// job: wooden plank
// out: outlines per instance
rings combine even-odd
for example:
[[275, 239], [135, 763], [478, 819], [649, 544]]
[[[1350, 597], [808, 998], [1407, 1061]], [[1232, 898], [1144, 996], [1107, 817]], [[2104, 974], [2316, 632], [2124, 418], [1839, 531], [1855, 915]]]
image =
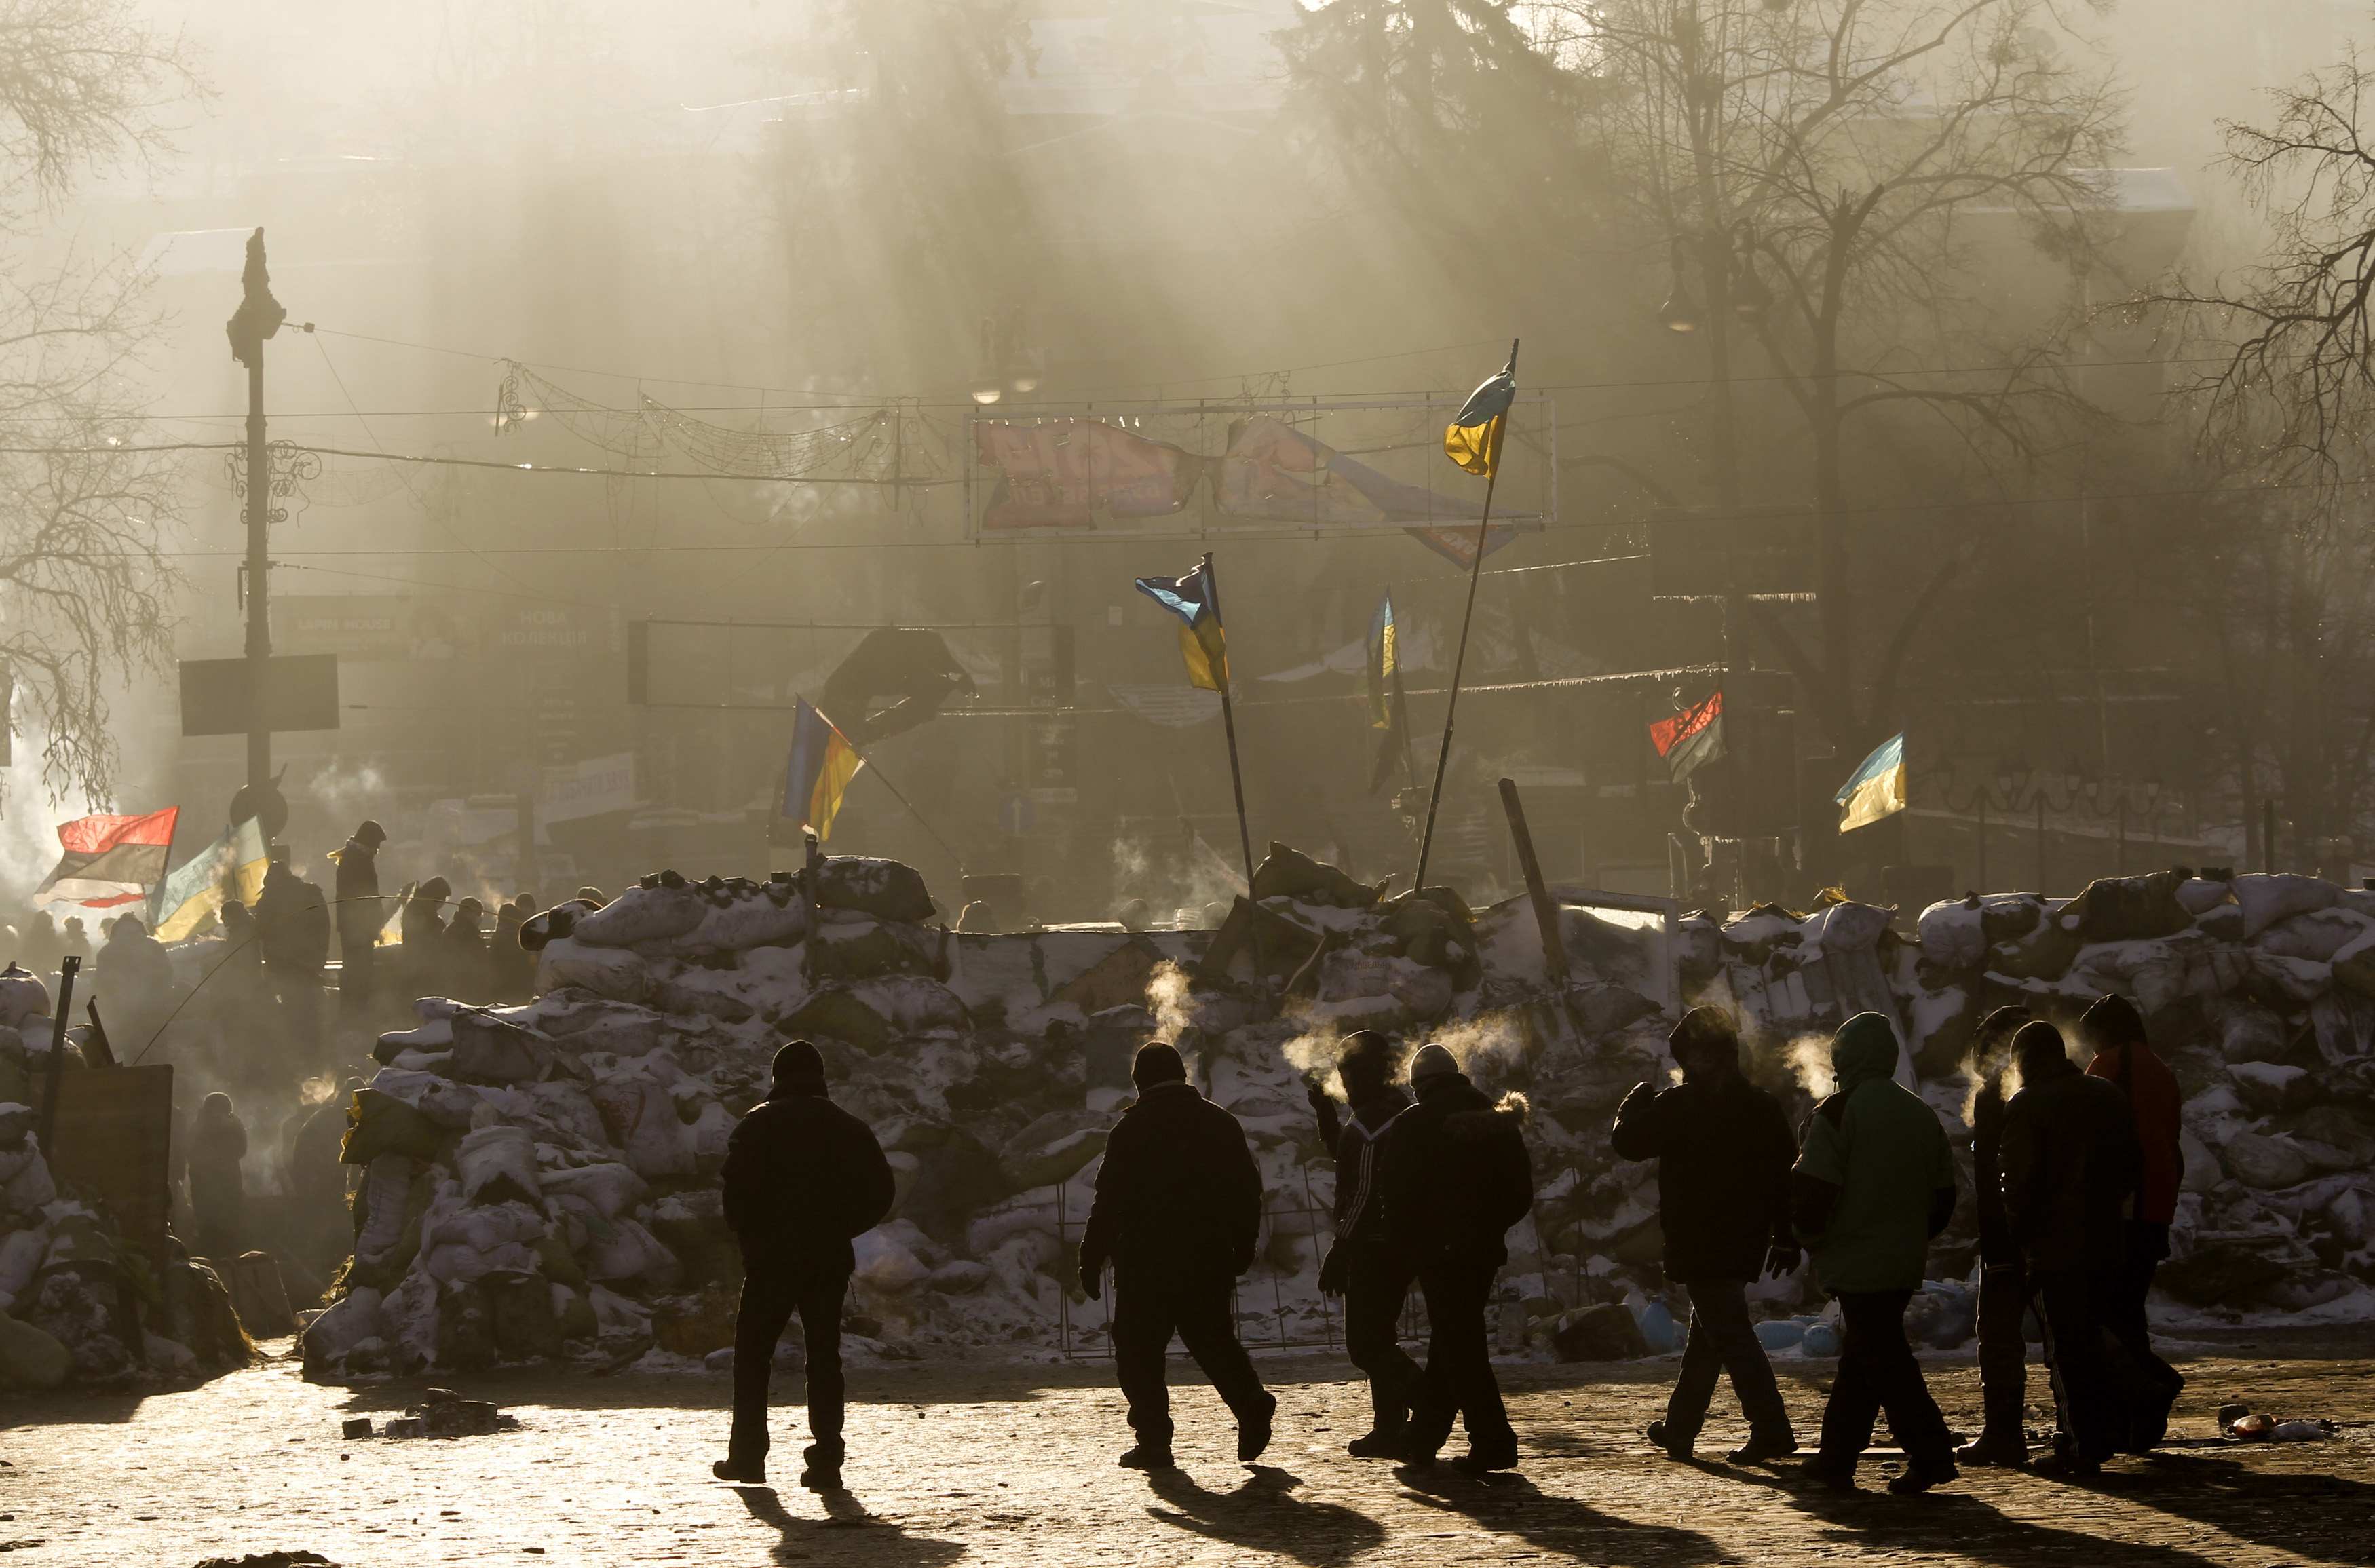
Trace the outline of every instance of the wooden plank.
[[170, 1168], [174, 1068], [168, 1063], [68, 1072], [61, 1078], [55, 1132], [48, 1155], [53, 1173], [62, 1186], [69, 1184], [89, 1189], [109, 1206], [126, 1239], [155, 1263], [164, 1258], [170, 1211]]

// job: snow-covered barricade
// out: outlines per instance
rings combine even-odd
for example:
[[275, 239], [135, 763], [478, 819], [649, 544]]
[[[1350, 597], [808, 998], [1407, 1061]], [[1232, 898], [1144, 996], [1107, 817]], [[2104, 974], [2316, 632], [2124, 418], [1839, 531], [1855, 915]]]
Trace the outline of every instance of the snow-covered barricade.
[[[303, 1337], [309, 1376], [346, 1378], [549, 1357], [615, 1366], [649, 1354], [727, 1359], [738, 1258], [721, 1216], [715, 1177], [734, 1120], [764, 1093], [771, 1053], [794, 1034], [819, 1043], [835, 1099], [877, 1129], [898, 1180], [892, 1219], [859, 1242], [849, 1322], [857, 1352], [886, 1357], [1104, 1350], [1105, 1309], [1081, 1294], [1070, 1260], [1136, 1046], [1157, 1036], [1179, 1042], [1197, 1081], [1246, 1125], [1269, 1195], [1259, 1258], [1237, 1295], [1249, 1342], [1325, 1343], [1341, 1329], [1316, 1286], [1333, 1186], [1305, 1089], [1329, 1080], [1338, 1039], [1359, 1027], [1447, 1043], [1486, 1089], [1525, 1098], [1539, 1187], [1533, 1217], [1515, 1230], [1496, 1315], [1502, 1349], [1572, 1357], [1672, 1349], [1651, 1166], [1615, 1158], [1607, 1128], [1625, 1091], [1672, 1069], [1663, 1041], [1677, 1005], [1717, 1000], [1741, 1016], [1754, 1073], [1803, 1111], [1824, 1086], [1816, 1040], [1855, 1010], [1889, 1012], [1907, 1047], [1902, 1069], [1959, 1132], [1971, 1028], [1986, 1008], [2015, 998], [2066, 1020], [2104, 990], [2135, 996], [2188, 1091], [2188, 1192], [2166, 1279], [2171, 1310], [2356, 1315], [2364, 1306], [2375, 1144], [2362, 1119], [2375, 973], [2375, 899], [2284, 878], [2101, 883], [2074, 902], [2004, 894], [1924, 911], [1916, 939], [1866, 904], [1628, 923], [1572, 906], [1561, 914], [1569, 983], [1548, 982], [1535, 918], [1522, 898], [1475, 912], [1447, 889], [1390, 896], [1278, 845], [1216, 931], [954, 933], [938, 923], [920, 878], [887, 862], [828, 859], [819, 875], [689, 884], [664, 874], [598, 910], [564, 906], [542, 923], [538, 998], [507, 1008], [424, 998], [416, 1029], [381, 1038], [381, 1071], [356, 1098], [345, 1158], [361, 1167], [355, 1252], [332, 1306]], [[1917, 1326], [1932, 1346], [1969, 1338], [1969, 1205], [1935, 1252]], [[1777, 1350], [1835, 1354], [1837, 1336], [1802, 1276], [1757, 1286]]]

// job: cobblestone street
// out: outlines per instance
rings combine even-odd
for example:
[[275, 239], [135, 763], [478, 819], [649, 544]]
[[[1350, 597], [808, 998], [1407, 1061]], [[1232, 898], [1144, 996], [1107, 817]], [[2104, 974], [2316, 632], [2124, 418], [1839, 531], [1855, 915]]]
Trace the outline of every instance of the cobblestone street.
[[[313, 1550], [351, 1568], [439, 1562], [944, 1564], [1408, 1563], [1551, 1562], [1663, 1565], [1903, 1559], [2000, 1565], [2075, 1561], [2112, 1568], [2375, 1562], [2375, 1393], [2369, 1344], [2253, 1336], [2196, 1357], [2171, 1451], [2121, 1463], [2091, 1491], [1975, 1470], [1950, 1491], [1903, 1501], [1877, 1491], [1889, 1462], [1867, 1460], [1864, 1496], [1840, 1500], [1790, 1489], [1779, 1472], [1668, 1463], [1637, 1435], [1659, 1409], [1671, 1362], [1623, 1368], [1505, 1368], [1527, 1457], [1523, 1475], [1480, 1484], [1443, 1467], [1424, 1474], [1344, 1456], [1340, 1445], [1366, 1426], [1365, 1394], [1342, 1363], [1320, 1357], [1262, 1362], [1282, 1399], [1276, 1443], [1258, 1468], [1234, 1462], [1232, 1427], [1186, 1362], [1175, 1362], [1182, 1471], [1153, 1480], [1113, 1466], [1127, 1436], [1105, 1366], [853, 1368], [847, 1494], [821, 1497], [797, 1488], [801, 1411], [778, 1405], [774, 1488], [739, 1489], [710, 1480], [706, 1466], [723, 1452], [726, 1384], [718, 1378], [487, 1376], [463, 1387], [518, 1415], [522, 1431], [476, 1439], [341, 1442], [340, 1419], [400, 1410], [413, 1387], [317, 1388], [278, 1362], [183, 1393], [0, 1402], [0, 1552], [23, 1564], [181, 1564], [276, 1549]], [[2227, 1400], [2347, 1423], [2333, 1443], [2244, 1448], [2212, 1444], [2214, 1408]], [[1972, 1424], [1979, 1390], [1967, 1362], [1931, 1368], [1950, 1420]], [[1814, 1431], [1823, 1385], [1784, 1373], [1802, 1435]], [[1722, 1394], [1704, 1450], [1718, 1456], [1734, 1437]]]

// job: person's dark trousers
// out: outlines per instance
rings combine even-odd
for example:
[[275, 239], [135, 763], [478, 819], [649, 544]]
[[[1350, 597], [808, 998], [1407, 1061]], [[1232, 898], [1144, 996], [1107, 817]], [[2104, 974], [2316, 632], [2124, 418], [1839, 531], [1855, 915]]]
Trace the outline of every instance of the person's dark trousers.
[[1727, 1279], [1677, 1281], [1687, 1294], [1690, 1316], [1680, 1373], [1667, 1407], [1664, 1428], [1668, 1445], [1688, 1445], [1701, 1431], [1719, 1373], [1728, 1373], [1754, 1437], [1780, 1442], [1794, 1441], [1792, 1428], [1764, 1346], [1756, 1337], [1745, 1299], [1745, 1282]]
[[1818, 1465], [1836, 1475], [1849, 1475], [1872, 1437], [1877, 1415], [1885, 1409], [1892, 1430], [1912, 1465], [1924, 1469], [1938, 1470], [1952, 1465], [1951, 1439], [1942, 1415], [1924, 1381], [1905, 1332], [1904, 1315], [1913, 1291], [1839, 1292], [1844, 1341], [1833, 1389], [1824, 1415]]
[[1169, 1409], [1165, 1356], [1175, 1331], [1241, 1426], [1267, 1413], [1270, 1399], [1235, 1329], [1231, 1276], [1211, 1272], [1175, 1277], [1160, 1271], [1134, 1270], [1117, 1265], [1112, 1334], [1117, 1373], [1128, 1408], [1128, 1423], [1140, 1444], [1167, 1452], [1175, 1431]]
[[2026, 1352], [2024, 1320], [2030, 1295], [2025, 1265], [2017, 1261], [1982, 1266], [1977, 1315], [1978, 1358], [1982, 1384], [1984, 1435], [2015, 1444], [2026, 1442]]
[[1345, 1284], [1345, 1344], [1351, 1361], [1369, 1379], [1376, 1431], [1396, 1432], [1405, 1424], [1423, 1376], [1421, 1367], [1399, 1343], [1399, 1322], [1415, 1271], [1389, 1248], [1363, 1246], [1352, 1254]]
[[2079, 1458], [2098, 1463], [2119, 1449], [2124, 1421], [2107, 1362], [2101, 1309], [2109, 1291], [2106, 1280], [2080, 1270], [2038, 1275], [2034, 1283], [2045, 1336], [2046, 1358], [2059, 1410], [2061, 1429]]
[[349, 1016], [364, 1011], [371, 1001], [376, 975], [377, 955], [367, 941], [359, 937], [353, 943], [342, 943], [338, 990], [341, 1013]]
[[748, 1262], [738, 1307], [734, 1368], [734, 1397], [729, 1458], [738, 1461], [763, 1461], [771, 1447], [769, 1426], [770, 1385], [774, 1349], [795, 1311], [800, 1315], [806, 1344], [806, 1395], [810, 1434], [821, 1456], [837, 1464], [842, 1457], [845, 1392], [840, 1347], [841, 1317], [849, 1276], [836, 1271], [815, 1273], [763, 1263], [751, 1267]]
[[2123, 1256], [2105, 1285], [2101, 1319], [2115, 1346], [2115, 1381], [2124, 1407], [2125, 1423], [2122, 1446], [2132, 1452], [2146, 1452], [2164, 1438], [2170, 1411], [2186, 1380], [2153, 1350], [2146, 1304], [2158, 1266], [2168, 1255], [2168, 1226], [2135, 1220], [2125, 1227]]
[[1447, 1438], [1456, 1416], [1466, 1427], [1471, 1449], [1488, 1456], [1514, 1453], [1516, 1441], [1491, 1362], [1484, 1312], [1497, 1270], [1495, 1265], [1453, 1262], [1423, 1267], [1418, 1276], [1431, 1326], [1428, 1354], [1410, 1428], [1410, 1448], [1416, 1454], [1434, 1455]]

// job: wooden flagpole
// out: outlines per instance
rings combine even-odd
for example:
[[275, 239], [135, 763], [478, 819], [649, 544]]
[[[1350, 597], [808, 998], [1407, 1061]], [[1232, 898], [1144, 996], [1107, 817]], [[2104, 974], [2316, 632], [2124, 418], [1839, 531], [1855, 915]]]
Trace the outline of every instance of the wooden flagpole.
[[1247, 897], [1251, 899], [1255, 865], [1252, 855], [1230, 688], [1232, 684], [1224, 619], [1222, 615], [1211, 553], [1206, 551], [1200, 561], [1211, 595], [1212, 614], [1223, 631], [1223, 668], [1217, 672], [1236, 812], [1240, 829], [1241, 846], [1247, 884]]
[[[1514, 414], [1514, 386], [1512, 408], [1504, 413], [1502, 428], [1493, 440], [1487, 486], [1476, 544], [1452, 681], [1447, 695], [1446, 721], [1422, 839], [1413, 889], [1423, 889], [1453, 739], [1455, 717], [1488, 531], [1493, 499], [1500, 466], [1500, 453], [1509, 417]], [[1514, 337], [1507, 369], [1513, 379], [1519, 341]]]

